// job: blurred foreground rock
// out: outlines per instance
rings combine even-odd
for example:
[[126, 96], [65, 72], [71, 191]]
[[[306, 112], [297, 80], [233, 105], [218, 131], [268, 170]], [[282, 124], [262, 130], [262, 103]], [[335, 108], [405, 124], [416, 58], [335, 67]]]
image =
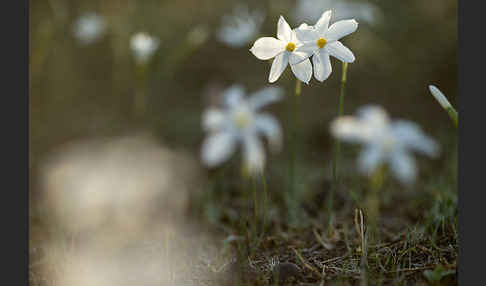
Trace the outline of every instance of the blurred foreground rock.
[[54, 285], [147, 285], [195, 285], [197, 280], [203, 280], [210, 266], [207, 262], [201, 263], [200, 257], [214, 257], [215, 241], [198, 223], [186, 217], [191, 192], [204, 191], [205, 180], [197, 161], [181, 151], [174, 151], [162, 146], [146, 135], [111, 139], [97, 139], [75, 142], [58, 149], [46, 162], [42, 169], [43, 191], [48, 223], [51, 229], [50, 238], [45, 244], [46, 261], [43, 265], [43, 272]]

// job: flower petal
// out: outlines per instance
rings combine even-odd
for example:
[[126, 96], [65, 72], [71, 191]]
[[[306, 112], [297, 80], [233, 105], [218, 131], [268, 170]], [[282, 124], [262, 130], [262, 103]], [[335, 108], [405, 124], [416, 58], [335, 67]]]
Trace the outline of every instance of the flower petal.
[[450, 103], [445, 96], [437, 87], [433, 85], [429, 85], [429, 89], [431, 93], [434, 97], [439, 103], [442, 107], [443, 108], [447, 110], [447, 109], [451, 107], [451, 105]]
[[308, 58], [303, 61], [297, 64], [291, 66], [292, 71], [297, 78], [301, 81], [307, 84], [308, 84], [312, 76], [312, 65], [309, 59]]
[[257, 39], [253, 45], [250, 50], [258, 59], [263, 60], [267, 60], [272, 58], [276, 56], [281, 52], [285, 51], [285, 42], [272, 37], [263, 37], [258, 39]]
[[202, 145], [201, 154], [201, 158], [204, 164], [209, 167], [214, 167], [220, 164], [224, 161], [228, 159], [229, 157], [234, 151], [236, 143], [235, 138], [232, 133], [224, 132], [217, 132], [209, 135], [205, 140]]
[[326, 44], [324, 48], [328, 51], [329, 54], [335, 57], [344, 62], [350, 63], [354, 62], [355, 58], [354, 54], [346, 47], [340, 42], [339, 41], [336, 41]]
[[349, 20], [343, 20], [336, 22], [330, 26], [327, 32], [326, 31], [326, 36], [329, 41], [336, 41], [347, 35], [354, 32], [358, 27], [358, 23], [353, 19]]
[[316, 42], [319, 37], [318, 33], [317, 32], [314, 28], [303, 23], [299, 27], [294, 30], [295, 32], [296, 37], [299, 41], [304, 43], [307, 42]]
[[388, 128], [390, 121], [389, 117], [385, 110], [381, 107], [377, 105], [366, 105], [358, 109], [357, 113], [360, 121], [364, 124], [374, 128], [375, 129], [379, 129]]
[[401, 151], [400, 152], [396, 152], [390, 157], [389, 162], [390, 168], [395, 176], [398, 180], [405, 184], [412, 184], [415, 179], [417, 171], [414, 160], [408, 153]]
[[314, 27], [318, 32], [320, 34], [321, 34], [325, 33], [328, 29], [329, 23], [332, 13], [332, 11], [330, 10], [326, 10], [328, 11], [323, 12], [321, 16], [317, 22]]
[[286, 42], [290, 42], [291, 40], [292, 29], [291, 28], [284, 18], [283, 16], [280, 16], [278, 23], [277, 32], [277, 38], [281, 40]]
[[215, 108], [209, 108], [203, 113], [202, 126], [205, 131], [213, 131], [220, 130], [224, 124], [225, 120], [225, 116], [224, 112], [219, 109]]
[[322, 82], [327, 79], [330, 75], [332, 71], [332, 68], [329, 55], [325, 50], [321, 50], [321, 51], [314, 55], [312, 59], [313, 61], [314, 75], [316, 79]]
[[439, 152], [439, 145], [433, 140], [429, 137], [424, 134], [418, 125], [412, 122], [404, 120], [397, 120], [392, 123], [392, 131], [396, 139], [400, 142], [405, 145], [405, 148], [409, 148], [413, 150], [429, 156], [434, 157], [438, 156]]
[[249, 96], [248, 103], [251, 109], [256, 111], [257, 110], [263, 107], [268, 104], [272, 103], [281, 99], [283, 91], [282, 88], [278, 87], [269, 86], [255, 92]]
[[284, 52], [275, 57], [272, 64], [269, 76], [269, 82], [272, 83], [276, 81], [281, 75], [287, 66], [289, 61], [289, 52]]
[[245, 90], [243, 86], [239, 84], [233, 84], [233, 85], [226, 89], [223, 93], [223, 101], [225, 106], [229, 108], [233, 108], [241, 104], [242, 101], [244, 101]]
[[341, 140], [347, 141], [353, 143], [366, 143], [370, 142], [373, 137], [373, 133], [371, 129], [365, 127], [367, 126], [360, 121], [351, 116], [342, 116], [331, 121], [330, 130], [332, 135], [337, 138]]
[[265, 155], [263, 146], [255, 134], [249, 132], [243, 139], [243, 152], [245, 165], [249, 173], [252, 175], [259, 173], [263, 170], [265, 163]]
[[274, 151], [278, 151], [281, 149], [282, 141], [282, 132], [279, 124], [277, 120], [272, 116], [268, 114], [258, 114], [255, 121], [255, 125], [258, 132], [260, 132], [268, 139], [270, 144], [270, 148]]
[[377, 145], [373, 144], [366, 147], [364, 149], [360, 154], [358, 158], [358, 169], [364, 174], [368, 176], [373, 175], [376, 170], [384, 160], [383, 154]]
[[298, 64], [307, 59], [313, 54], [313, 50], [301, 50], [297, 51], [297, 50], [289, 54], [289, 63], [292, 65]]

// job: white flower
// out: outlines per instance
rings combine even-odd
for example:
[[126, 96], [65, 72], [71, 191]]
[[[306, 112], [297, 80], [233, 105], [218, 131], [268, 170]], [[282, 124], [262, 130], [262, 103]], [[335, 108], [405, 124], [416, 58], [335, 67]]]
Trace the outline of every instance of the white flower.
[[82, 16], [78, 19], [74, 25], [74, 30], [73, 32], [75, 37], [83, 44], [90, 44], [101, 38], [106, 30], [107, 25], [103, 17], [96, 13], [92, 12]]
[[336, 22], [330, 26], [329, 25], [332, 12], [330, 10], [323, 12], [320, 18], [314, 26], [309, 26], [303, 23], [296, 31], [297, 36], [303, 45], [300, 49], [313, 54], [312, 58], [314, 67], [314, 77], [321, 82], [328, 78], [332, 71], [330, 59], [330, 55], [335, 57], [344, 62], [351, 63], [356, 59], [352, 52], [339, 41], [339, 39], [356, 31], [358, 24], [354, 19], [348, 20], [343, 20]]
[[265, 18], [264, 12], [256, 11], [250, 12], [247, 6], [239, 5], [234, 8], [232, 15], [226, 15], [222, 17], [222, 26], [217, 33], [217, 38], [222, 42], [232, 47], [241, 47], [249, 43], [258, 33]]
[[439, 103], [443, 108], [447, 110], [447, 109], [452, 107], [450, 103], [444, 95], [437, 87], [433, 85], [429, 85], [429, 89], [431, 93], [434, 97]]
[[335, 0], [298, 0], [295, 7], [293, 15], [294, 20], [298, 22], [307, 21], [317, 21], [321, 15], [321, 11], [326, 10], [331, 10], [335, 11], [334, 16], [336, 20], [340, 20], [350, 18], [354, 18], [361, 22], [365, 22], [373, 25], [379, 23], [383, 17], [383, 11], [377, 6], [368, 2], [369, 3], [360, 3], [355, 1]]
[[269, 114], [265, 113], [259, 113], [259, 110], [266, 105], [280, 99], [281, 89], [274, 87], [266, 87], [254, 93], [247, 98], [245, 96], [245, 92], [242, 86], [238, 85], [233, 85], [224, 92], [223, 103], [222, 108], [209, 107], [203, 114], [202, 125], [204, 130], [209, 133], [202, 146], [201, 157], [204, 164], [209, 167], [214, 167], [220, 164], [229, 158], [236, 148], [237, 143], [241, 142], [243, 150], [244, 164], [250, 174], [261, 172], [263, 170], [265, 162], [265, 155], [263, 146], [258, 137], [259, 135], [263, 135], [268, 139], [271, 149], [276, 151], [280, 149], [281, 145], [282, 137], [280, 126], [275, 118]]
[[146, 33], [141, 32], [132, 36], [130, 43], [132, 51], [133, 51], [135, 58], [137, 62], [143, 64], [149, 61], [152, 56], [158, 48], [159, 44], [159, 40], [157, 38], [153, 37]]
[[331, 133], [337, 138], [345, 141], [363, 144], [364, 149], [359, 156], [358, 163], [359, 170], [368, 176], [373, 174], [382, 164], [387, 163], [393, 173], [402, 183], [409, 184], [413, 182], [416, 176], [417, 171], [413, 158], [409, 152], [414, 151], [433, 157], [437, 156], [439, 152], [439, 147], [437, 143], [422, 132], [418, 125], [406, 120], [396, 120], [391, 122], [385, 110], [378, 106], [371, 105], [358, 109], [358, 117], [343, 116], [334, 120], [331, 124]]
[[312, 53], [301, 51], [302, 44], [297, 37], [295, 30], [292, 30], [289, 25], [281, 15], [278, 22], [277, 38], [269, 37], [264, 37], [257, 39], [250, 50], [258, 59], [265, 60], [274, 58], [269, 75], [269, 82], [272, 83], [278, 79], [289, 63], [292, 71], [299, 80], [307, 84], [310, 80], [312, 76], [312, 66], [310, 60], [308, 59], [312, 54]]

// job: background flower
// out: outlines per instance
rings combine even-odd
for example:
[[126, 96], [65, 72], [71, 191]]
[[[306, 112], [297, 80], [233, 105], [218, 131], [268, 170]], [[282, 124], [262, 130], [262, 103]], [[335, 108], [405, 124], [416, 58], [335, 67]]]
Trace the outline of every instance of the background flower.
[[152, 56], [158, 48], [159, 44], [159, 40], [156, 38], [144, 32], [141, 32], [133, 35], [130, 41], [130, 46], [137, 62], [141, 63], [145, 63], [150, 60]]
[[369, 176], [373, 175], [382, 164], [387, 164], [397, 179], [406, 184], [410, 184], [415, 180], [417, 169], [414, 160], [410, 153], [413, 151], [432, 157], [436, 157], [439, 152], [439, 147], [437, 143], [422, 132], [418, 125], [409, 121], [403, 120], [396, 120], [391, 122], [387, 114], [384, 109], [378, 106], [370, 105], [359, 109], [356, 117], [346, 116], [338, 118], [331, 123], [331, 133], [339, 139], [350, 142], [357, 143], [364, 145], [363, 149], [358, 159], [358, 167], [361, 172]]
[[315, 22], [320, 17], [323, 10], [332, 10], [334, 13], [335, 20], [340, 20], [350, 18], [354, 18], [361, 22], [374, 25], [380, 22], [383, 16], [380, 8], [372, 3], [366, 2], [361, 2], [346, 0], [297, 0], [293, 15], [294, 20], [298, 22]]
[[203, 129], [209, 133], [202, 146], [201, 157], [204, 164], [209, 167], [214, 167], [226, 161], [233, 153], [238, 143], [242, 144], [245, 168], [252, 174], [263, 170], [265, 163], [265, 155], [263, 146], [258, 137], [263, 134], [268, 140], [273, 150], [279, 150], [282, 138], [280, 127], [276, 119], [268, 113], [258, 113], [264, 106], [280, 99], [281, 89], [274, 87], [268, 87], [251, 94], [249, 98], [246, 98], [244, 88], [240, 85], [233, 85], [224, 92], [222, 108], [209, 107], [203, 114]]
[[105, 19], [100, 15], [94, 12], [92, 12], [83, 15], [75, 22], [73, 32], [74, 36], [83, 44], [90, 44], [95, 42], [103, 36], [106, 31], [107, 25]]
[[234, 7], [232, 15], [226, 15], [222, 16], [221, 26], [217, 32], [217, 39], [229, 46], [236, 48], [244, 46], [254, 39], [258, 34], [265, 18], [265, 14], [263, 11], [255, 10], [250, 12], [247, 6], [241, 4]]

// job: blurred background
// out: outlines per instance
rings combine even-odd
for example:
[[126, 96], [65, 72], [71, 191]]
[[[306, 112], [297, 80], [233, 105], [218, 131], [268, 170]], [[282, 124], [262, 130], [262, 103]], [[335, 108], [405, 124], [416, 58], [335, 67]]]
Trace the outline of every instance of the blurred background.
[[[163, 149], [172, 159], [162, 159], [154, 165], [176, 166], [183, 161], [192, 171], [171, 171], [170, 176], [191, 176], [194, 185], [184, 188], [198, 196], [206, 192], [208, 179], [213, 174], [204, 169], [199, 160], [201, 143], [204, 137], [201, 125], [201, 113], [231, 84], [240, 83], [251, 93], [268, 85], [267, 80], [271, 62], [258, 60], [248, 50], [260, 36], [275, 36], [278, 17], [282, 14], [293, 28], [304, 22], [313, 25], [324, 10], [333, 9], [332, 23], [340, 19], [355, 18], [359, 23], [358, 30], [341, 41], [355, 53], [356, 61], [349, 65], [344, 108], [346, 114], [351, 114], [360, 106], [371, 103], [382, 105], [393, 118], [404, 118], [416, 122], [442, 145], [444, 154], [456, 153], [456, 132], [444, 111], [429, 93], [427, 86], [433, 84], [443, 91], [453, 106], [457, 106], [457, 0], [366, 1], [354, 0], [284, 0], [266, 1], [206, 0], [143, 0], [110, 0], [98, 1], [38, 0], [30, 2], [30, 61], [29, 65], [30, 101], [30, 175], [31, 257], [35, 257], [35, 247], [47, 232], [45, 195], [57, 188], [72, 190], [76, 183], [91, 180], [86, 174], [106, 167], [101, 162], [110, 162], [112, 146], [123, 146], [115, 158], [143, 151]], [[329, 123], [337, 114], [342, 64], [332, 57], [333, 74], [322, 83], [312, 79], [309, 85], [303, 85], [299, 129], [298, 167], [304, 189], [313, 192], [330, 178], [332, 139], [329, 134]], [[285, 98], [269, 108], [280, 121], [284, 134], [288, 133], [288, 112], [295, 86], [295, 78], [288, 68], [275, 84], [285, 89]], [[287, 145], [285, 141], [282, 153], [269, 155], [267, 169], [270, 191], [276, 198], [287, 170]], [[62, 157], [64, 153], [75, 162], [80, 158], [89, 162], [69, 174], [70, 183], [52, 181], [52, 170], [79, 164]], [[442, 155], [438, 160], [425, 162], [422, 173], [442, 172], [449, 159]], [[224, 184], [232, 185], [239, 175], [239, 154], [226, 164], [231, 171]], [[204, 206], [196, 206], [194, 212], [202, 209], [204, 221], [218, 221], [223, 215], [221, 210], [206, 211]], [[153, 40], [134, 44], [136, 33], [145, 33]], [[134, 160], [118, 161], [123, 166], [132, 165], [133, 173], [141, 172]], [[145, 138], [125, 148], [124, 138]], [[142, 111], [135, 109], [142, 97]], [[347, 156], [351, 167], [356, 157]], [[151, 180], [143, 177], [135, 182]]]

